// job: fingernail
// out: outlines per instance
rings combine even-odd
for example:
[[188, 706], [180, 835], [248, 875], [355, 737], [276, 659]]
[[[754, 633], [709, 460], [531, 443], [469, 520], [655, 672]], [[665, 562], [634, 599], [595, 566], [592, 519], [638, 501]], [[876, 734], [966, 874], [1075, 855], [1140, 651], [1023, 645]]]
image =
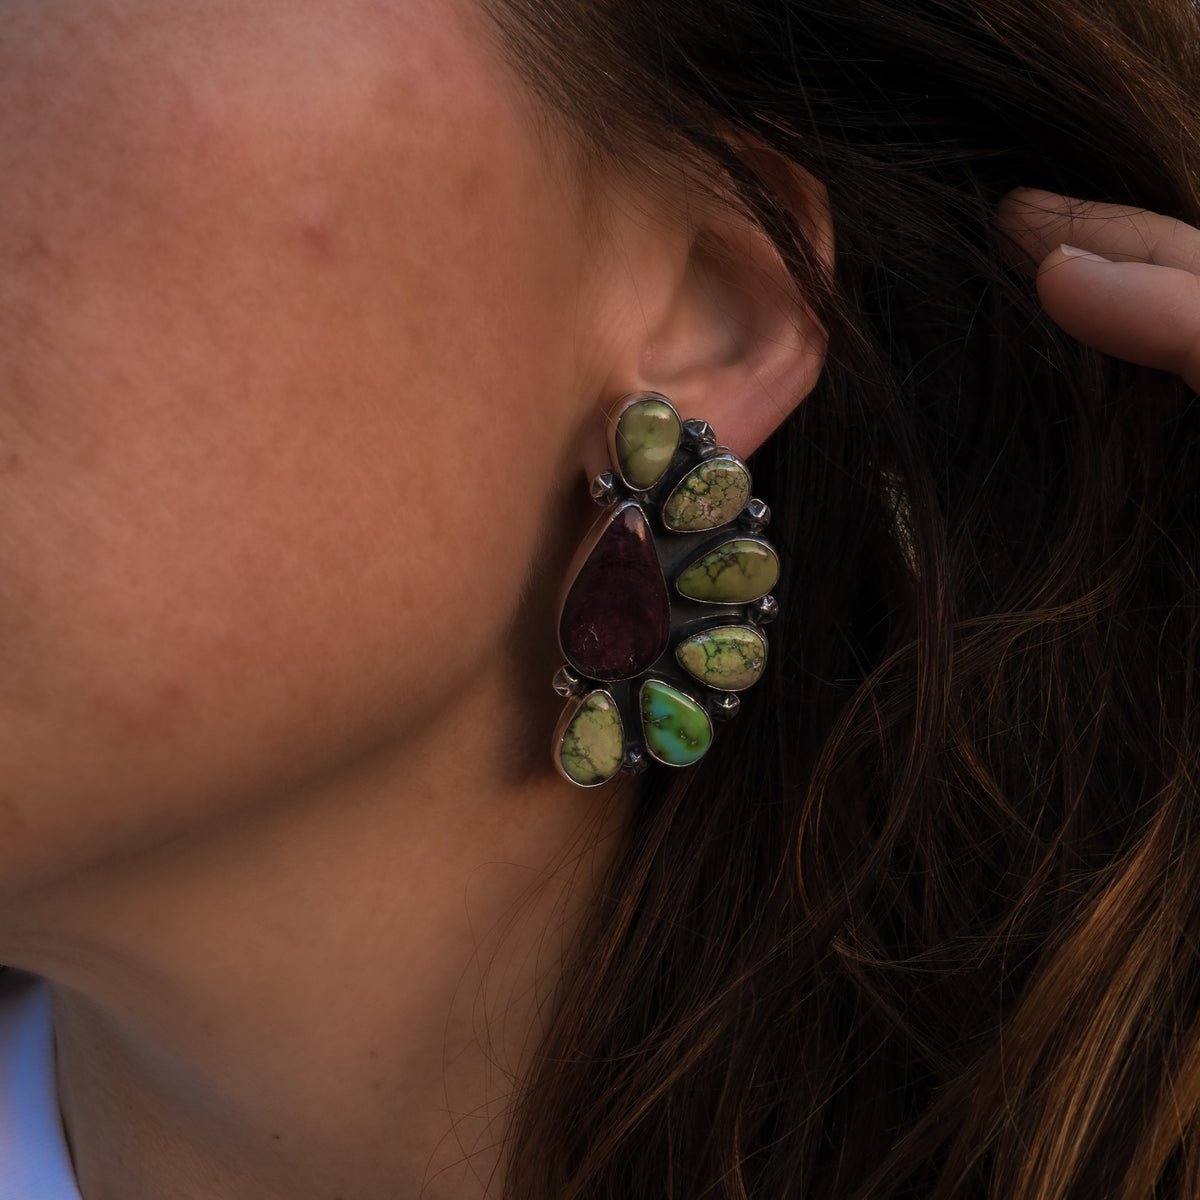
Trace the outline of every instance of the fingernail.
[[1061, 244], [1060, 248], [1064, 255], [1069, 257], [1080, 258], [1092, 261], [1104, 263], [1111, 263], [1111, 260], [1077, 247], [1067, 244]]

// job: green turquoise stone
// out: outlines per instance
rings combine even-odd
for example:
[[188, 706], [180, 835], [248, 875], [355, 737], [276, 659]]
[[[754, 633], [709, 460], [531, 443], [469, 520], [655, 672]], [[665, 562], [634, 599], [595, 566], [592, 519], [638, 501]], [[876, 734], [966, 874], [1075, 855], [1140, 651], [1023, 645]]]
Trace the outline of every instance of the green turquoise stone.
[[565, 728], [558, 750], [559, 763], [565, 775], [575, 783], [585, 787], [597, 786], [614, 777], [621, 766], [624, 750], [623, 728], [619, 712], [613, 699], [606, 691], [596, 691], [585, 696]]
[[643, 491], [650, 489], [659, 481], [675, 454], [681, 435], [681, 422], [673, 406], [664, 399], [645, 399], [630, 404], [619, 416], [614, 433], [613, 446], [616, 466], [625, 482], [634, 490]]
[[706, 630], [680, 643], [676, 649], [676, 658], [682, 668], [702, 683], [719, 690], [733, 692], [745, 690], [758, 681], [766, 663], [766, 643], [762, 635], [752, 629], [741, 626], [726, 626]]
[[744, 509], [750, 498], [750, 478], [746, 466], [732, 455], [720, 455], [701, 463], [685, 476], [668, 498], [663, 509], [663, 520], [668, 529], [677, 532], [692, 532], [712, 529], [731, 522]]
[[706, 710], [692, 698], [660, 681], [648, 680], [642, 686], [640, 699], [643, 730], [647, 748], [654, 759], [668, 766], [681, 767], [691, 765], [706, 753], [712, 742], [712, 725]]
[[685, 597], [702, 602], [732, 604], [748, 603], [765, 595], [775, 586], [779, 576], [779, 563], [774, 551], [766, 542], [745, 538], [728, 541], [702, 557], [687, 568], [679, 577], [676, 584], [678, 591]]

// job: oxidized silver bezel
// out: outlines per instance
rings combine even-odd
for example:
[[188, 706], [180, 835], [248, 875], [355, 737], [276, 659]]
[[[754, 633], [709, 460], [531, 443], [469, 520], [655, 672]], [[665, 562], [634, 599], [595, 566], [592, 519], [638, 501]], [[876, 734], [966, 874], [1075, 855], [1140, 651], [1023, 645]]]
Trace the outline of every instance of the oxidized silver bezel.
[[[626, 680], [591, 679], [569, 663], [556, 675], [556, 689], [571, 699], [554, 730], [554, 763], [560, 774], [569, 779], [559, 760], [563, 737], [586, 698], [596, 691], [606, 692], [618, 709], [625, 747], [618, 773], [639, 774], [650, 761], [673, 766], [654, 754], [645, 741], [641, 724], [641, 694], [646, 681], [654, 678], [685, 695], [702, 707], [711, 726], [735, 716], [743, 694], [755, 685], [766, 671], [771, 648], [762, 627], [776, 616], [778, 605], [771, 590], [749, 602], [707, 601], [684, 596], [678, 589], [678, 579], [690, 565], [730, 542], [743, 541], [760, 546], [780, 562], [777, 550], [761, 533], [772, 516], [767, 506], [754, 496], [732, 520], [711, 529], [682, 532], [665, 527], [662, 508], [697, 465], [723, 455], [742, 466], [751, 482], [750, 468], [740, 457], [719, 444], [707, 421], [681, 420], [679, 440], [669, 464], [654, 485], [641, 491], [628, 485], [621, 472], [615, 444], [617, 421], [631, 405], [647, 399], [663, 402], [679, 415], [670, 400], [659, 393], [643, 392], [624, 397], [610, 413], [607, 433], [611, 468], [591, 481], [591, 497], [604, 508], [575, 554], [559, 597], [559, 647], [562, 651], [561, 627], [564, 604], [586, 561], [617, 516], [633, 504], [647, 521], [670, 603], [670, 634], [662, 654], [652, 665]], [[714, 687], [690, 673], [676, 659], [677, 648], [697, 634], [727, 626], [750, 630], [762, 640], [764, 663], [758, 678], [741, 688]]]
[[780, 568], [778, 553], [770, 542], [758, 535], [742, 529], [728, 537], [723, 534], [731, 526], [725, 525], [708, 533], [721, 535], [676, 571], [671, 583], [673, 591], [689, 603], [714, 607], [735, 607], [741, 609], [756, 603], [764, 597], [770, 595], [779, 580], [780, 570], [766, 591], [751, 599], [742, 601], [708, 600], [688, 596], [679, 589], [679, 580], [689, 567], [701, 559], [734, 542], [747, 542], [761, 547], [768, 551]]
[[649, 391], [626, 395], [611, 411], [607, 424], [607, 447], [614, 481], [630, 494], [636, 496], [645, 496], [657, 490], [663, 480], [671, 471], [671, 462], [652, 486], [645, 489], [638, 489], [626, 479], [621, 467], [616, 442], [617, 430], [621, 416], [630, 408], [639, 403], [652, 400], [666, 404], [675, 415], [680, 430], [672, 460], [678, 455], [680, 446], [684, 440], [684, 423], [673, 403], [665, 396], [659, 393]]

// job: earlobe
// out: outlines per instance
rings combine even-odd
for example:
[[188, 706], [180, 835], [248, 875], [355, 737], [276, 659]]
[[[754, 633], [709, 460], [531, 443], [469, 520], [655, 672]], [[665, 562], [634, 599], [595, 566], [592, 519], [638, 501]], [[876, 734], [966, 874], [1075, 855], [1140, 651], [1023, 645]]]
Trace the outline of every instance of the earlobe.
[[[627, 376], [614, 391], [651, 390], [668, 394], [686, 415], [702, 415], [721, 430], [722, 440], [741, 457], [752, 453], [814, 387], [824, 364], [828, 336], [766, 233], [737, 210], [719, 209], [714, 202], [698, 215], [693, 207], [690, 237], [676, 241], [676, 253], [683, 255], [670, 288], [656, 287], [657, 305], [638, 340], [633, 379]], [[798, 222], [829, 272], [832, 267], [832, 227], [825, 190], [813, 180], [791, 173], [785, 195]]]

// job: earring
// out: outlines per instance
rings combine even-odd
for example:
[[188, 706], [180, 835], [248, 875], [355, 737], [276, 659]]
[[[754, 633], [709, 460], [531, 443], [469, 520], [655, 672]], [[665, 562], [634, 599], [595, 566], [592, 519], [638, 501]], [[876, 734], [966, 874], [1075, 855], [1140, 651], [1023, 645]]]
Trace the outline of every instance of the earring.
[[766, 664], [767, 642], [763, 628], [779, 611], [771, 592], [779, 577], [778, 554], [761, 535], [771, 516], [766, 505], [751, 496], [750, 473], [744, 462], [720, 445], [707, 421], [682, 420], [669, 399], [654, 392], [626, 396], [609, 419], [608, 437], [611, 466], [591, 483], [592, 498], [607, 509], [581, 546], [571, 570], [560, 609], [558, 641], [566, 662], [554, 679], [555, 690], [569, 701], [555, 731], [553, 757], [562, 776], [584, 788], [602, 785], [621, 771], [634, 775], [654, 761], [670, 767], [688, 767], [707, 753], [713, 738], [713, 721], [733, 718], [740, 708], [739, 694], [758, 681]]

